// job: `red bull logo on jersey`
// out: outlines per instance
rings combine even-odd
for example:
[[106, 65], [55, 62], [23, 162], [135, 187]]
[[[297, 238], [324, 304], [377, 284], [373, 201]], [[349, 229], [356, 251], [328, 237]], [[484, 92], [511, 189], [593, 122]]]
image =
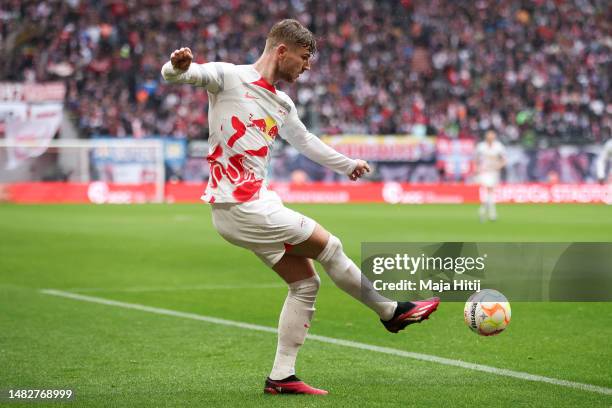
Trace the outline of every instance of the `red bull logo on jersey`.
[[278, 129], [277, 122], [272, 117], [268, 116], [262, 119], [254, 119], [252, 113], [249, 117], [249, 121], [247, 125], [236, 116], [232, 116], [231, 121], [232, 128], [234, 129], [234, 133], [230, 137], [227, 142], [229, 147], [233, 147], [237, 140], [244, 136], [247, 128], [256, 128], [263, 134], [268, 141], [273, 141], [278, 134]]
[[260, 130], [269, 140], [274, 140], [278, 134], [278, 128], [277, 123], [270, 115], [262, 119], [253, 119], [252, 113], [249, 118], [250, 123], [246, 127], [251, 127], [253, 126]]

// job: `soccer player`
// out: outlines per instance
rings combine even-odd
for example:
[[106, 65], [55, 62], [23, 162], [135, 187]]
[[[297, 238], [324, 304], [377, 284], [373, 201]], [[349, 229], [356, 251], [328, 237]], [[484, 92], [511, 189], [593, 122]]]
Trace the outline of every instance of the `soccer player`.
[[337, 286], [363, 303], [377, 314], [387, 330], [396, 333], [410, 324], [423, 321], [437, 308], [439, 300], [435, 298], [417, 302], [394, 302], [378, 294], [360, 270], [344, 252], [340, 240], [308, 217], [285, 207], [277, 194], [266, 188], [266, 171], [273, 143], [279, 135], [313, 161], [356, 180], [371, 170], [364, 160], [353, 160], [337, 152], [308, 131], [298, 116], [296, 107], [288, 95], [275, 87], [280, 80], [293, 84], [303, 72], [310, 69], [311, 58], [317, 49], [313, 34], [296, 20], [287, 19], [276, 23], [269, 32], [263, 53], [253, 65], [236, 65], [220, 62], [202, 64], [192, 63], [193, 55], [189, 48], [176, 49], [162, 69], [164, 79], [173, 83], [184, 83], [206, 88], [209, 96], [209, 153], [210, 178], [202, 199], [211, 204], [213, 225], [222, 237], [233, 244], [250, 250], [286, 281], [289, 290], [279, 318], [277, 351], [271, 372], [264, 385], [264, 392], [271, 394], [327, 394], [327, 391], [311, 387], [295, 377], [295, 363], [298, 351], [304, 341], [310, 326], [320, 282], [312, 261], [317, 259]]
[[505, 148], [500, 142], [496, 140], [496, 133], [492, 130], [488, 130], [485, 135], [485, 139], [478, 144], [476, 150], [476, 171], [481, 188], [480, 196], [481, 198], [481, 205], [479, 211], [480, 221], [484, 222], [487, 218], [492, 221], [496, 220], [497, 216], [494, 193], [495, 189], [499, 182], [501, 169], [505, 166], [506, 162], [505, 155]]
[[609, 139], [604, 145], [602, 150], [599, 155], [596, 162], [596, 171], [598, 180], [602, 184], [606, 183], [607, 179], [607, 167], [608, 163], [612, 158], [612, 139]]

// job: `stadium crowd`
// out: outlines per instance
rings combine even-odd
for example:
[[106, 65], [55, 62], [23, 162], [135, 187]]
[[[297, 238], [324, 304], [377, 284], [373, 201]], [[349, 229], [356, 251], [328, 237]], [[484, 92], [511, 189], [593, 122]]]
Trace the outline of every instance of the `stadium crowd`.
[[168, 135], [201, 139], [207, 138], [207, 93], [189, 86], [166, 86], [158, 73], [172, 50], [184, 45], [193, 48], [197, 63], [219, 60], [236, 63], [253, 63], [261, 52], [268, 29], [277, 20], [293, 16], [308, 26], [320, 38], [314, 68], [295, 86], [281, 85], [296, 101], [306, 124], [319, 133], [418, 134], [476, 137], [489, 127], [497, 130], [503, 142], [533, 144], [538, 140], [599, 142], [610, 134], [612, 111], [610, 83], [612, 38], [610, 28], [612, 8], [607, 0], [459, 1], [369, 0], [362, 1], [294, 0], [290, 1], [196, 0], [6, 0], [0, 4], [0, 48], [4, 56], [0, 68], [3, 81], [33, 81], [64, 80], [68, 87], [66, 103], [84, 137], [99, 134], [123, 136]]

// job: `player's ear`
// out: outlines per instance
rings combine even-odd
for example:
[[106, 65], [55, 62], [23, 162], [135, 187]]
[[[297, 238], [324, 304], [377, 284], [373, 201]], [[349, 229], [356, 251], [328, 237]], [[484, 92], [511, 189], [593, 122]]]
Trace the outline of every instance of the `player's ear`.
[[286, 55], [288, 51], [288, 48], [286, 44], [282, 43], [276, 47], [276, 54], [278, 58], [283, 59]]

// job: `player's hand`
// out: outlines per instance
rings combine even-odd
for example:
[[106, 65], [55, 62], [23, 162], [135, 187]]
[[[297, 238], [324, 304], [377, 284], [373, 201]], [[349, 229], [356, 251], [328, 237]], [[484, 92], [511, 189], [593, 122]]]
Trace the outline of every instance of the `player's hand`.
[[188, 48], [182, 48], [174, 51], [171, 55], [170, 60], [172, 65], [175, 70], [182, 71], [187, 71], [193, 59], [192, 51]]
[[366, 161], [362, 160], [356, 160], [357, 164], [355, 168], [349, 176], [350, 179], [354, 181], [360, 178], [365, 174], [370, 172], [371, 170], [370, 166], [369, 165]]

